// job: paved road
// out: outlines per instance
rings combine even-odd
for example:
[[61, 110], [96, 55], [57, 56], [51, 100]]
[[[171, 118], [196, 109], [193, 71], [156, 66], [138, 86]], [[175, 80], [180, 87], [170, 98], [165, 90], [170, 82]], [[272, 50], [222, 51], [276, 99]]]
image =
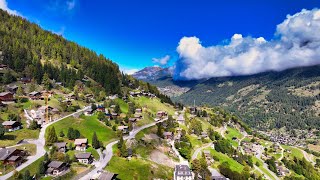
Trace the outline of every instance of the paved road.
[[281, 157], [277, 160], [280, 161], [283, 159], [284, 155], [284, 149], [280, 144], [281, 152]]
[[305, 151], [301, 149], [296, 147], [296, 148], [302, 152], [304, 156], [304, 158], [312, 164], [315, 165], [316, 164], [312, 157], [314, 156], [310, 154], [309, 154]]
[[[84, 109], [79, 110], [76, 112], [68, 115], [56, 120], [57, 121], [50, 122], [42, 127], [40, 130], [39, 137], [37, 140], [30, 141], [30, 143], [34, 144], [37, 146], [36, 150], [37, 149], [36, 155], [32, 156], [29, 157], [27, 161], [15, 169], [18, 171], [19, 171], [31, 164], [37, 160], [45, 154], [46, 152], [44, 148], [45, 142], [45, 132], [47, 127], [61, 120], [74, 115], [78, 113], [81, 113], [89, 108], [89, 106], [87, 107], [82, 108]], [[0, 179], [6, 179], [10, 178], [13, 174], [13, 171], [3, 176], [0, 176]]]
[[214, 143], [211, 142], [207, 144], [196, 149], [192, 156], [192, 160], [196, 159], [199, 153], [204, 149], [209, 147]]
[[[103, 170], [107, 165], [111, 159], [113, 155], [112, 146], [119, 142], [117, 140], [108, 144], [103, 152], [103, 156], [102, 160], [101, 157], [98, 163], [97, 161], [95, 168], [90, 172], [80, 179], [81, 180], [88, 180], [92, 178], [97, 178], [98, 174], [98, 172]], [[129, 135], [124, 137], [124, 140], [126, 140], [134, 138], [137, 133], [144, 129], [151, 127], [155, 125], [159, 122], [163, 122], [163, 121], [167, 120], [167, 118], [160, 121], [155, 122], [139, 127], [130, 132]]]

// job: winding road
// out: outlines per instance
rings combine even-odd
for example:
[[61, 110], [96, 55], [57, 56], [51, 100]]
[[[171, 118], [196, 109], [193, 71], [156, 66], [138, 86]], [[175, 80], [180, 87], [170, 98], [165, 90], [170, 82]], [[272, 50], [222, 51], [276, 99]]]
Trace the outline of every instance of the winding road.
[[[113, 155], [113, 153], [112, 146], [119, 142], [117, 140], [108, 144], [103, 152], [103, 157], [102, 159], [100, 158], [99, 162], [96, 162], [96, 165], [94, 169], [90, 172], [81, 178], [80, 180], [89, 180], [93, 178], [93, 177], [97, 177], [100, 171], [102, 171], [107, 165], [111, 159]], [[125, 140], [131, 139], [135, 137], [137, 133], [144, 129], [151, 127], [155, 125], [160, 122], [167, 120], [167, 118], [165, 119], [148, 124], [137, 128], [130, 132], [129, 135], [124, 137], [124, 141]]]
[[192, 160], [196, 159], [199, 153], [204, 149], [209, 147], [214, 143], [211, 142], [207, 144], [196, 149], [193, 154], [192, 156]]
[[[44, 148], [45, 144], [45, 132], [47, 128], [48, 127], [53, 124], [68, 117], [70, 117], [77, 114], [87, 110], [91, 106], [87, 106], [80, 110], [78, 110], [78, 111], [63, 117], [54, 121], [50, 122], [46, 124], [40, 129], [39, 138], [35, 140], [31, 141], [29, 141], [31, 144], [35, 144], [36, 146], [37, 151], [35, 155], [34, 156], [30, 156], [27, 161], [15, 169], [18, 171], [22, 170], [23, 169], [31, 164], [43, 156], [46, 152]], [[10, 171], [12, 172], [5, 174], [7, 175], [0, 176], [0, 179], [7, 179], [11, 177], [13, 175], [14, 171]]]

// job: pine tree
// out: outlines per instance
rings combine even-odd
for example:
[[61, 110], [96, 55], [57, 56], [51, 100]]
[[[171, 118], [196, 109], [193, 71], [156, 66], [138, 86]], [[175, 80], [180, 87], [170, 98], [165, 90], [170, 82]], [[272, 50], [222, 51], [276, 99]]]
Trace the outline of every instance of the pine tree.
[[1, 123], [0, 125], [0, 139], [5, 133], [5, 129], [3, 125]]
[[80, 130], [75, 129], [74, 132], [74, 138], [72, 139], [76, 139], [80, 137], [81, 135], [79, 131]]
[[71, 160], [70, 159], [69, 155], [67, 154], [65, 154], [63, 162], [67, 164], [69, 164]]
[[18, 101], [21, 102], [22, 98], [21, 96], [23, 96], [24, 92], [21, 86], [22, 85], [19, 85], [16, 93], [18, 97]]
[[74, 138], [74, 132], [73, 128], [70, 128], [69, 126], [67, 136], [69, 140], [70, 138], [70, 140]]
[[96, 132], [94, 132], [92, 139], [92, 147], [96, 149], [100, 148], [100, 143], [96, 134]]
[[49, 145], [50, 145], [58, 141], [58, 138], [56, 134], [54, 126], [53, 125], [50, 129], [49, 127], [48, 133], [46, 137], [46, 144]]
[[30, 174], [30, 171], [28, 170], [26, 170], [23, 176], [23, 180], [32, 180], [32, 178]]
[[59, 134], [60, 137], [64, 137], [65, 135], [63, 131], [61, 130]]
[[128, 151], [126, 145], [126, 144], [124, 141], [120, 149], [120, 153], [122, 157], [128, 157]]
[[117, 104], [116, 104], [114, 109], [115, 113], [121, 113], [121, 110], [119, 105]]
[[50, 81], [49, 76], [46, 72], [43, 76], [42, 80], [42, 84], [43, 84], [45, 89], [48, 90], [50, 89]]
[[43, 162], [46, 164], [48, 164], [50, 160], [47, 152], [46, 152], [44, 156], [44, 158]]
[[120, 139], [117, 145], [118, 149], [120, 150], [124, 142], [122, 132], [120, 135]]
[[44, 161], [40, 162], [38, 169], [39, 171], [37, 172], [41, 175], [44, 175], [46, 172], [46, 167], [44, 162], [42, 162]]
[[195, 174], [195, 179], [197, 179], [199, 174], [200, 174], [201, 170], [201, 165], [198, 159], [194, 159], [191, 164], [192, 164], [192, 170]]

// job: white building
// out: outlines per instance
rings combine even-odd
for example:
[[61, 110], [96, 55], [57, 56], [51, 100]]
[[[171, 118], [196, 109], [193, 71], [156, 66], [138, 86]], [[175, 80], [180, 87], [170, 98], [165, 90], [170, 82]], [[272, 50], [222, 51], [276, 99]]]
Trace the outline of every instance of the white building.
[[190, 168], [186, 165], [177, 165], [175, 166], [174, 175], [174, 180], [192, 180], [193, 178], [192, 172], [191, 172]]

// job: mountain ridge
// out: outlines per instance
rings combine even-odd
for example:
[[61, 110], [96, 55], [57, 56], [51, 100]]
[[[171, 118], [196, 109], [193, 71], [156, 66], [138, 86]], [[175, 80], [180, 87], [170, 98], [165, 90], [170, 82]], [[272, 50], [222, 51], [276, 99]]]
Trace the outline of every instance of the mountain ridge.
[[[195, 99], [197, 105], [204, 105], [221, 106], [235, 113], [245, 120], [251, 126], [262, 130], [285, 127], [304, 129], [313, 126], [320, 128], [320, 97], [319, 93], [320, 83], [320, 65], [294, 68], [281, 71], [272, 71], [264, 72], [252, 75], [248, 75], [228, 77], [216, 77], [205, 80], [191, 81], [174, 81], [172, 77], [168, 75], [146, 80], [160, 89], [169, 89], [173, 86], [183, 88], [188, 87], [189, 89], [181, 94], [171, 97], [174, 101], [192, 105]], [[172, 95], [172, 92], [167, 90], [163, 93], [170, 92]]]

